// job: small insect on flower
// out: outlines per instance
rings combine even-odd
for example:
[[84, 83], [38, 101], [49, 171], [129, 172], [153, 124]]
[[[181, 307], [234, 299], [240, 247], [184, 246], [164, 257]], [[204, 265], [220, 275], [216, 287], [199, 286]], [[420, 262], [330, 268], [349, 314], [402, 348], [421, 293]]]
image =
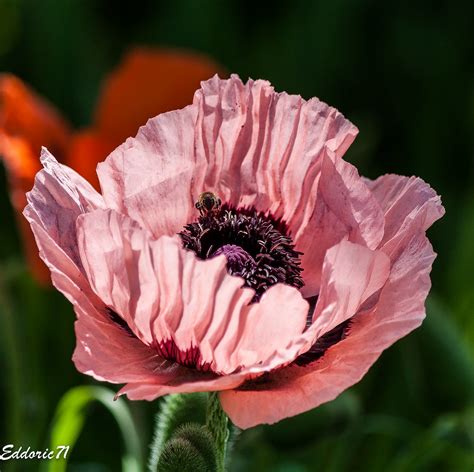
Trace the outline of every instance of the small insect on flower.
[[197, 202], [195, 203], [195, 207], [199, 210], [202, 216], [210, 215], [218, 209], [221, 205], [221, 200], [218, 196], [211, 192], [204, 192], [200, 194]]

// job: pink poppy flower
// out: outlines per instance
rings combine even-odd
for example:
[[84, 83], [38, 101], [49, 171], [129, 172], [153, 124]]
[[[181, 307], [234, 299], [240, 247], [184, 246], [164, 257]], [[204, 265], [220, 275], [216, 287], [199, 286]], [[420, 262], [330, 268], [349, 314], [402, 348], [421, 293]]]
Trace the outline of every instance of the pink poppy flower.
[[361, 379], [383, 350], [420, 325], [425, 315], [424, 303], [430, 287], [429, 273], [435, 254], [424, 232], [445, 212], [437, 195], [421, 178], [386, 175], [372, 181], [363, 178], [342, 157], [358, 132], [338, 111], [318, 100], [275, 92], [268, 82], [250, 80], [244, 85], [236, 75], [225, 81], [215, 77], [201, 85], [189, 107], [155, 117], [97, 166], [102, 195], [69, 167], [59, 164], [46, 149], [42, 153], [43, 169], [38, 173], [25, 210], [42, 257], [50, 269], [54, 285], [75, 305], [77, 346], [72, 359], [79, 371], [104, 381], [126, 384], [120, 391], [131, 399], [152, 400], [162, 395], [179, 392], [219, 391], [223, 408], [238, 427], [245, 428], [299, 414], [333, 398]]

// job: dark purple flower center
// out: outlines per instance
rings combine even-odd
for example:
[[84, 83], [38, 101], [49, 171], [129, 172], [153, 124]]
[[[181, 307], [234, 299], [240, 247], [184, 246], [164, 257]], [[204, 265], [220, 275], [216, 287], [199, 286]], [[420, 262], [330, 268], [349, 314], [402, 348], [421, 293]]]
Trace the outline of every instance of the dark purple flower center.
[[204, 211], [194, 222], [187, 224], [179, 234], [185, 248], [192, 250], [202, 259], [207, 259], [222, 254], [226, 255], [228, 272], [233, 275], [237, 275], [243, 278], [246, 286], [253, 288], [256, 292], [253, 302], [258, 301], [263, 293], [271, 286], [280, 283], [291, 285], [299, 289], [304, 285], [301, 275], [302, 270], [300, 259], [301, 253], [295, 250], [293, 242], [284, 223], [271, 215], [259, 212], [253, 208], [236, 209], [228, 204], [214, 206], [212, 211]]

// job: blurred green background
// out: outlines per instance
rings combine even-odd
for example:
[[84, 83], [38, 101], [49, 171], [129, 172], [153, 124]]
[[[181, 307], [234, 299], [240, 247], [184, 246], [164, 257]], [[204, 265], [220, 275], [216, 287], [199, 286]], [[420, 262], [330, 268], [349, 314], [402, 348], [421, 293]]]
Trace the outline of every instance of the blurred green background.
[[[471, 471], [474, 467], [474, 129], [474, 4], [473, 0], [380, 2], [375, 0], [289, 1], [262, 2], [202, 0], [117, 2], [101, 0], [0, 0], [0, 70], [15, 73], [58, 107], [76, 128], [89, 124], [102, 80], [132, 45], [152, 45], [185, 48], [207, 54], [230, 71], [246, 77], [269, 79], [277, 90], [300, 94], [305, 98], [316, 96], [341, 110], [361, 131], [346, 157], [371, 179], [386, 172], [421, 176], [441, 194], [447, 213], [428, 233], [438, 255], [434, 265], [427, 318], [422, 327], [388, 350], [360, 383], [333, 402], [301, 416], [244, 432], [235, 448], [232, 471]], [[72, 308], [58, 292], [38, 287], [27, 271], [8, 196], [4, 167], [0, 171], [0, 370], [0, 444], [28, 445], [37, 449], [49, 446], [50, 427], [58, 401], [73, 386], [93, 384], [93, 380], [76, 372], [71, 360], [74, 343]], [[84, 427], [70, 458], [69, 471], [119, 471], [124, 442], [111, 413], [96, 402], [88, 407]], [[156, 403], [128, 402], [145, 449], [151, 438]], [[16, 463], [16, 470], [39, 470], [39, 461]]]

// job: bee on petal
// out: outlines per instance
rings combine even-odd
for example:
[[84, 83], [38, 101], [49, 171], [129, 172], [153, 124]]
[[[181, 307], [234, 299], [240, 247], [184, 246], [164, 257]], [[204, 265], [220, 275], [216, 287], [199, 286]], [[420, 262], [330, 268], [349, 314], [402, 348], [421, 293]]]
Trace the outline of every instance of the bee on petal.
[[196, 201], [195, 206], [200, 212], [201, 216], [207, 216], [213, 214], [217, 210], [218, 210], [221, 205], [221, 200], [218, 196], [211, 192], [204, 192], [200, 194], [197, 203]]

